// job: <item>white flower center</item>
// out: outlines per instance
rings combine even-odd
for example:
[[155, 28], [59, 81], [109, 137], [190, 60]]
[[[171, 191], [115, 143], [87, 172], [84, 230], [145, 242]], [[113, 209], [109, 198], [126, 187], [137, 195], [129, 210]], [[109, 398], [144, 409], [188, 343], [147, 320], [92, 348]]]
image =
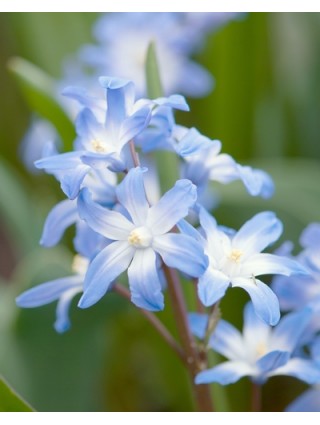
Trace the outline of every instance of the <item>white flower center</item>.
[[103, 142], [98, 139], [94, 139], [90, 141], [91, 146], [94, 152], [99, 153], [106, 153], [110, 151], [110, 149], [108, 149], [107, 145]]
[[258, 358], [259, 358], [265, 355], [267, 352], [268, 351], [267, 346], [265, 342], [259, 342], [256, 347], [256, 353]]
[[142, 227], [138, 227], [132, 230], [129, 235], [128, 238], [128, 242], [132, 245], [137, 248], [146, 248], [150, 246], [152, 242], [153, 237], [150, 231], [147, 227], [143, 226]]
[[243, 256], [244, 252], [238, 249], [233, 249], [230, 253], [228, 257], [230, 260], [238, 264], [240, 263], [241, 257]]
[[78, 254], [76, 256], [75, 254], [72, 264], [72, 271], [77, 274], [85, 276], [84, 275], [86, 274], [89, 264], [89, 259]]

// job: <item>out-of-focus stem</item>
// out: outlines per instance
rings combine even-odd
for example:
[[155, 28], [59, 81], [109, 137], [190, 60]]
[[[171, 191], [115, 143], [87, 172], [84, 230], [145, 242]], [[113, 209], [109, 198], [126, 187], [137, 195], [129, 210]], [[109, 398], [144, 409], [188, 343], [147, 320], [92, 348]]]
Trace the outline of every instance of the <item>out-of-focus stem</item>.
[[[181, 347], [173, 337], [168, 330], [163, 324], [152, 312], [139, 308], [139, 310], [146, 318], [149, 322], [157, 331], [174, 351], [185, 364], [187, 361], [186, 357]], [[130, 301], [131, 299], [130, 292], [120, 284], [116, 284], [113, 286], [113, 290], [124, 298]]]
[[200, 356], [189, 326], [187, 316], [187, 311], [179, 277], [176, 271], [164, 265], [163, 266], [168, 285], [168, 290], [171, 300], [176, 321], [181, 340], [187, 359], [187, 367], [191, 377], [195, 399], [198, 411], [213, 411], [213, 406], [210, 391], [210, 387], [207, 385], [196, 385], [194, 382], [195, 377], [203, 367], [203, 362], [205, 359]]
[[259, 412], [261, 411], [262, 403], [262, 386], [254, 382], [252, 382], [251, 405], [251, 411], [254, 412]]

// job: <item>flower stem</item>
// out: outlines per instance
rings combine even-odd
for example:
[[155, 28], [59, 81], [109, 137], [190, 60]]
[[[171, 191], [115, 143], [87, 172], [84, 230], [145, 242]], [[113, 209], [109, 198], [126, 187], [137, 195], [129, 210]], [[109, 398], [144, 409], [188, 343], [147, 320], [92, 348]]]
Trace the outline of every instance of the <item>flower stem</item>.
[[[143, 309], [139, 309], [149, 322], [157, 331], [174, 351], [186, 365], [187, 361], [185, 354], [180, 346], [160, 320], [151, 312]], [[131, 299], [130, 292], [120, 284], [116, 284], [113, 286], [113, 290], [124, 298], [130, 301]]]
[[135, 167], [139, 167], [140, 165], [140, 163], [138, 155], [135, 149], [135, 145], [133, 140], [130, 140], [129, 143], [130, 152], [132, 157], [133, 162]]
[[171, 300], [176, 321], [182, 344], [186, 354], [187, 360], [187, 367], [192, 380], [193, 390], [198, 411], [213, 411], [213, 406], [211, 398], [210, 389], [209, 385], [196, 385], [194, 382], [195, 377], [199, 371], [203, 368], [203, 359], [199, 354], [193, 337], [190, 331], [187, 316], [187, 310], [178, 275], [176, 271], [164, 265], [163, 266], [164, 271], [168, 284], [168, 290]]
[[262, 402], [262, 389], [261, 385], [258, 384], [254, 382], [252, 382], [252, 388], [251, 407], [251, 411], [254, 412], [261, 412]]

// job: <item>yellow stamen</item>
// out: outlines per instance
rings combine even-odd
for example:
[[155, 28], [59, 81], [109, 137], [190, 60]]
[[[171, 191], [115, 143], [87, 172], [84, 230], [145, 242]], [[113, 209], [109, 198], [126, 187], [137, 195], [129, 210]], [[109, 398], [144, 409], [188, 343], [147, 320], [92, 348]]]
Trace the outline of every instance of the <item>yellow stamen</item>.
[[104, 143], [97, 139], [92, 139], [90, 143], [94, 151], [98, 153], [105, 153], [107, 152], [107, 148], [105, 144], [106, 143]]
[[233, 249], [229, 255], [229, 259], [236, 263], [239, 263], [243, 254], [243, 252], [241, 250], [237, 249]]

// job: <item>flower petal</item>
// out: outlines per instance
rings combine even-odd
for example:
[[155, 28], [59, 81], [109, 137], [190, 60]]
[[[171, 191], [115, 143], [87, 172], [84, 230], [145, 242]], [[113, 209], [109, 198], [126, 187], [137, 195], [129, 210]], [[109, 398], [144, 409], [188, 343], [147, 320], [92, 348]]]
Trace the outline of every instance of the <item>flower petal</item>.
[[174, 94], [167, 97], [162, 97], [154, 99], [153, 102], [160, 106], [166, 106], [171, 108], [180, 110], [185, 111], [189, 111], [190, 109], [187, 103], [185, 98], [183, 96], [176, 94]]
[[276, 350], [268, 353], [262, 357], [257, 360], [256, 364], [262, 374], [264, 374], [274, 370], [286, 364], [288, 361], [290, 357], [290, 352], [278, 350]]
[[209, 267], [205, 274], [199, 278], [198, 289], [198, 295], [202, 303], [206, 306], [211, 306], [223, 297], [228, 288], [230, 284], [230, 278], [223, 273], [219, 271]]
[[122, 272], [128, 268], [134, 254], [134, 249], [127, 242], [121, 241], [117, 241], [112, 243], [102, 250], [93, 260], [90, 264], [84, 282], [84, 293], [79, 302], [78, 306], [81, 308], [85, 308], [89, 307], [97, 302], [102, 298], [109, 288], [111, 284]]
[[189, 180], [182, 179], [177, 181], [174, 187], [164, 194], [164, 195], [157, 204], [151, 207], [148, 214], [147, 223], [148, 226], [152, 231], [154, 235], [161, 235], [171, 230], [175, 226], [178, 221], [188, 215], [189, 208], [193, 206], [197, 197], [197, 191], [196, 186], [192, 184]]
[[231, 283], [233, 287], [240, 287], [244, 289], [249, 295], [251, 299], [256, 313], [258, 317], [264, 321], [272, 326], [277, 324], [280, 318], [279, 302], [277, 297], [269, 287], [258, 279], [234, 278]]
[[129, 213], [133, 221], [137, 226], [141, 226], [146, 224], [147, 216], [149, 208], [148, 202], [146, 196], [143, 177], [145, 170], [139, 167], [131, 169], [124, 179], [118, 186], [116, 190], [117, 197], [119, 201], [126, 209]]
[[200, 276], [204, 273], [208, 266], [208, 257], [204, 254], [202, 246], [194, 239], [186, 235], [168, 233], [170, 234], [161, 235], [154, 238], [153, 243], [153, 247], [156, 252], [158, 252], [167, 266], [175, 268], [191, 276], [196, 277]]
[[310, 223], [303, 231], [300, 237], [300, 243], [303, 248], [320, 249], [320, 223]]
[[134, 225], [118, 212], [101, 207], [98, 203], [92, 201], [91, 195], [87, 188], [81, 189], [78, 199], [78, 205], [79, 215], [95, 232], [99, 233], [107, 238], [114, 240], [127, 240], [128, 236]]
[[248, 351], [252, 353], [256, 353], [257, 347], [259, 346], [267, 348], [272, 328], [264, 321], [260, 319], [257, 315], [253, 305], [251, 302], [248, 302], [244, 309], [244, 317], [243, 336], [245, 345], [248, 347]]
[[218, 143], [220, 148], [220, 141], [212, 140], [207, 137], [202, 135], [196, 128], [190, 128], [186, 133], [181, 139], [176, 146], [176, 151], [179, 155], [183, 157], [196, 154], [206, 149], [210, 149], [216, 143]]
[[48, 215], [45, 222], [40, 242], [40, 244], [46, 247], [51, 247], [55, 245], [59, 242], [67, 228], [77, 221], [78, 217], [78, 213], [77, 208], [76, 201], [64, 200], [55, 205]]
[[311, 388], [304, 392], [289, 405], [285, 410], [287, 412], [320, 412], [320, 388]]
[[73, 152], [69, 152], [56, 155], [47, 156], [34, 162], [37, 169], [44, 169], [49, 171], [52, 170], [65, 170], [72, 169], [78, 166], [81, 162], [80, 157], [83, 152], [81, 151], [77, 151]]
[[233, 326], [224, 320], [220, 320], [216, 328], [209, 341], [209, 346], [222, 355], [231, 360], [236, 361], [243, 360], [245, 363], [247, 360], [247, 350], [243, 340], [242, 336], [238, 330]]
[[230, 361], [222, 363], [215, 367], [211, 369], [205, 370], [201, 372], [196, 376], [195, 381], [196, 384], [206, 384], [216, 382], [222, 385], [227, 385], [233, 383], [237, 381], [242, 377], [254, 374], [254, 370], [245, 362]]
[[191, 333], [200, 339], [204, 339], [208, 322], [208, 316], [207, 314], [203, 314], [191, 312], [192, 313], [188, 313], [188, 322], [190, 327]]
[[150, 121], [151, 117], [151, 106], [145, 106], [137, 111], [129, 117], [122, 122], [121, 129], [119, 136], [119, 148], [142, 132], [146, 128]]
[[309, 308], [304, 308], [303, 310], [296, 312], [288, 314], [282, 319], [274, 330], [271, 339], [270, 343], [270, 347], [274, 349], [278, 349], [287, 351], [291, 353], [294, 351], [300, 339], [311, 319], [312, 315], [312, 310]]
[[283, 228], [282, 224], [273, 212], [266, 211], [255, 215], [254, 217], [245, 223], [235, 235], [232, 242], [234, 248], [240, 249], [245, 253], [245, 257], [248, 257], [253, 254], [260, 252], [279, 238], [282, 232]]
[[69, 199], [74, 199], [78, 196], [82, 182], [89, 171], [90, 167], [84, 164], [80, 164], [74, 168], [65, 172], [61, 173], [60, 181], [63, 192], [67, 195]]
[[121, 126], [126, 117], [130, 115], [134, 102], [134, 84], [130, 81], [117, 78], [107, 77], [99, 77], [100, 84], [106, 89], [107, 104], [106, 127], [115, 140], [118, 138]]
[[320, 368], [316, 363], [309, 360], [298, 358], [291, 358], [287, 363], [287, 364], [277, 369], [269, 374], [269, 376], [283, 375], [287, 375], [292, 376], [305, 382], [312, 385], [320, 382]]
[[270, 254], [264, 253], [260, 253], [251, 256], [248, 260], [244, 261], [241, 270], [242, 275], [247, 276], [257, 276], [267, 274], [277, 274], [289, 276], [293, 274], [300, 275], [309, 275], [309, 274], [305, 267], [294, 260], [286, 257]]
[[131, 264], [128, 270], [128, 275], [132, 302], [139, 307], [152, 311], [158, 311], [164, 309], [164, 298], [161, 290], [161, 286], [156, 265], [156, 255], [152, 248], [148, 248], [146, 249], [137, 249], [135, 253]]
[[58, 279], [44, 283], [26, 291], [16, 298], [16, 302], [19, 307], [27, 308], [31, 308], [41, 306], [52, 302], [60, 298], [64, 292], [73, 289], [78, 288], [81, 292], [83, 277], [75, 275]]
[[71, 289], [62, 294], [58, 302], [56, 313], [56, 320], [54, 324], [54, 327], [57, 332], [62, 333], [66, 331], [70, 328], [69, 309], [72, 300], [76, 294], [82, 292], [82, 286], [78, 288]]

